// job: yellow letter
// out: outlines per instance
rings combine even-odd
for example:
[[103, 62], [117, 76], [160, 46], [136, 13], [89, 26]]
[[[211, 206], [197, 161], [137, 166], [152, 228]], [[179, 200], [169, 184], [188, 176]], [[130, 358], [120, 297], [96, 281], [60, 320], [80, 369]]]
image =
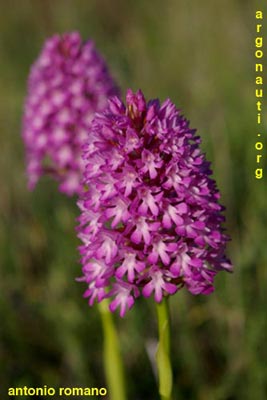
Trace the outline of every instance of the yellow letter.
[[15, 395], [15, 391], [14, 388], [9, 388], [8, 391], [8, 396], [14, 396]]
[[261, 142], [256, 142], [255, 146], [256, 150], [262, 150], [263, 148], [263, 143]]
[[256, 95], [256, 97], [260, 98], [258, 97], [263, 97], [263, 90], [261, 89], [256, 89], [255, 93]]
[[261, 24], [257, 24], [257, 33], [259, 33], [261, 29], [262, 25]]
[[263, 155], [259, 154], [257, 156], [257, 163], [260, 163], [260, 160], [262, 156]]
[[255, 63], [255, 68], [256, 72], [263, 72], [263, 64], [261, 64], [257, 63], [256, 65]]
[[257, 104], [257, 111], [262, 111], [261, 106], [262, 105], [261, 101], [257, 101], [256, 106]]
[[259, 168], [255, 170], [255, 175], [256, 179], [261, 179], [263, 175], [263, 169], [261, 168]]
[[263, 15], [262, 11], [256, 11], [256, 19], [263, 19]]
[[261, 76], [257, 76], [259, 77], [256, 77], [256, 84], [258, 85], [262, 85], [263, 83], [263, 78]]
[[83, 396], [83, 388], [75, 387], [73, 387], [72, 389], [72, 393], [73, 397], [74, 395], [79, 396]]
[[257, 50], [255, 53], [256, 58], [262, 58], [263, 56], [263, 51], [261, 50]]
[[261, 37], [256, 37], [255, 40], [255, 44], [257, 48], [261, 48], [263, 45], [263, 38]]

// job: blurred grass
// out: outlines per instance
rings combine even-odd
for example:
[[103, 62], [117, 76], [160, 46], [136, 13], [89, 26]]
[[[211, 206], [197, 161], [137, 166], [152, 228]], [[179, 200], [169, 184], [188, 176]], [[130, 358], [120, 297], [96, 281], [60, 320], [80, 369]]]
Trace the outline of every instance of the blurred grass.
[[[216, 280], [216, 293], [209, 297], [193, 297], [183, 291], [172, 298], [173, 352], [175, 399], [210, 400], [263, 400], [267, 399], [266, 294], [267, 287], [266, 214], [266, 176], [261, 180], [255, 180], [256, 154], [254, 147], [257, 130], [254, 91], [254, 65], [255, 9], [262, 9], [267, 16], [266, 2], [227, 0], [223, 2], [187, 0], [146, 1], [70, 0], [30, 0], [6, 2], [2, 0], [0, 18], [0, 144], [1, 148], [0, 165], [0, 263], [1, 267], [0, 298], [1, 325], [0, 330], [0, 393], [6, 398], [5, 388], [17, 386], [105, 386], [101, 361], [101, 325], [95, 308], [89, 309], [82, 297], [83, 287], [73, 279], [80, 274], [74, 229], [77, 212], [75, 200], [65, 198], [57, 193], [56, 185], [45, 178], [33, 193], [27, 192], [24, 166], [23, 145], [20, 138], [22, 107], [29, 68], [39, 52], [45, 38], [55, 32], [79, 30], [84, 38], [92, 37], [108, 62], [124, 93], [127, 87], [141, 88], [147, 97], [171, 98], [191, 121], [191, 126], [197, 128], [203, 140], [202, 147], [213, 164], [214, 175], [222, 194], [222, 202], [226, 205], [227, 228], [232, 240], [228, 248], [235, 267], [235, 274], [220, 274]], [[157, 398], [156, 383], [147, 352], [149, 345], [153, 347], [156, 336], [155, 312], [152, 301], [140, 300], [124, 320], [117, 319], [128, 376], [129, 399], [153, 400]], [[265, 112], [263, 133], [266, 139], [267, 125]], [[263, 153], [265, 173], [267, 156], [265, 148]], [[267, 22], [262, 36], [267, 39]]]

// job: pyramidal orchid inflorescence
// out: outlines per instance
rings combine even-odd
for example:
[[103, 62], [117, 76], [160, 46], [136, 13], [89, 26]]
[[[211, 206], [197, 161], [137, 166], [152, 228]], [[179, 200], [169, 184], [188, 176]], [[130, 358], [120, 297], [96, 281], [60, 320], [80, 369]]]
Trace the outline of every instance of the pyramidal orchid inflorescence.
[[29, 188], [33, 189], [40, 177], [45, 174], [49, 174], [59, 181], [59, 189], [66, 194], [70, 195], [81, 192], [81, 176], [83, 169], [83, 164], [81, 156], [81, 148], [87, 137], [95, 111], [102, 111], [107, 106], [107, 97], [119, 93], [109, 73], [105, 62], [95, 47], [94, 43], [90, 39], [83, 44], [80, 35], [76, 32], [60, 35], [54, 35], [46, 41], [40, 55], [31, 68], [28, 83], [28, 93], [25, 103], [25, 110], [23, 122], [23, 137], [26, 149], [27, 169]]
[[210, 294], [214, 289], [214, 277], [221, 270], [232, 270], [231, 264], [225, 255], [225, 247], [228, 239], [222, 227], [224, 219], [222, 214], [223, 208], [218, 202], [219, 194], [214, 180], [210, 178], [211, 172], [209, 165], [199, 147], [201, 140], [189, 126], [189, 123], [169, 99], [161, 105], [158, 100], [146, 101], [141, 91], [134, 93], [129, 89], [126, 98], [126, 107], [118, 97], [110, 98], [108, 108], [101, 113], [97, 113], [92, 123], [92, 130], [85, 146], [83, 156], [85, 161], [84, 184], [87, 188], [78, 203], [81, 211], [79, 219], [78, 234], [83, 243], [80, 247], [83, 276], [79, 279], [89, 285], [84, 296], [89, 298], [90, 305], [107, 297], [111, 297], [110, 309], [112, 312], [119, 307], [121, 317], [132, 307], [136, 298], [141, 295], [148, 297], [153, 295], [157, 303], [166, 295], [173, 294], [182, 287], [186, 287], [192, 294]]

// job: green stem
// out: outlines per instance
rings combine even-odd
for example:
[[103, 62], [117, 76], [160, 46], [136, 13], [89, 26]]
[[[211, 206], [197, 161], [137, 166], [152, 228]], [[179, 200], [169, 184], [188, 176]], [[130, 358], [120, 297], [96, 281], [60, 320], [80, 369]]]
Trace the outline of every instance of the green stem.
[[159, 393], [161, 397], [161, 400], [171, 400], [172, 386], [172, 371], [170, 359], [170, 326], [169, 319], [168, 300], [165, 298], [163, 298], [162, 302], [156, 305], [157, 309], [159, 339], [158, 350], [157, 348], [156, 358], [158, 370], [159, 386]]
[[104, 364], [106, 377], [110, 400], [126, 400], [125, 387], [124, 375], [123, 366], [121, 358], [119, 342], [115, 327], [113, 321], [113, 317], [108, 307], [108, 300], [104, 300], [99, 303], [99, 310], [101, 317], [103, 329], [104, 343], [104, 357]]

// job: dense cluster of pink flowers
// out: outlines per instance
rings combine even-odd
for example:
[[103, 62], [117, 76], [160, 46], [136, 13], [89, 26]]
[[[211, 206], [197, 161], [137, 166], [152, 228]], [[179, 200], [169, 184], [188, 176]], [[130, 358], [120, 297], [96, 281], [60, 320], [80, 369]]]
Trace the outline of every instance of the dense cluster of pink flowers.
[[32, 190], [42, 174], [49, 174], [59, 181], [59, 189], [69, 195], [80, 192], [81, 186], [81, 176], [83, 169], [83, 164], [81, 156], [81, 148], [87, 137], [95, 111], [102, 111], [106, 106], [108, 97], [119, 93], [108, 71], [104, 61], [91, 40], [82, 43], [79, 33], [74, 32], [61, 35], [55, 35], [47, 40], [39, 57], [32, 67], [28, 82], [28, 93], [25, 104], [25, 111], [23, 123], [23, 136], [26, 148], [28, 183]]
[[120, 315], [124, 316], [140, 295], [147, 297], [154, 295], [155, 301], [160, 302], [164, 296], [172, 294], [184, 286], [193, 294], [210, 294], [214, 289], [214, 277], [221, 270], [231, 271], [232, 265], [225, 255], [225, 249], [228, 238], [222, 226], [224, 219], [215, 182], [211, 177], [210, 166], [200, 148], [201, 141], [179, 110], [168, 99], [161, 105], [158, 99], [146, 102], [141, 90], [134, 94], [129, 88], [126, 98], [126, 107], [117, 96], [118, 90], [107, 69], [105, 62], [97, 51], [92, 41], [82, 42], [79, 34], [75, 32], [62, 35], [55, 35], [47, 40], [41, 53], [30, 72], [23, 124], [23, 136], [26, 148], [28, 180], [31, 190], [42, 175], [50, 173], [59, 183], [59, 189], [67, 195], [78, 194], [81, 213], [79, 218], [78, 235], [83, 243], [80, 247], [83, 275], [79, 280], [87, 282], [88, 287], [85, 294], [90, 304], [111, 297], [110, 311], [120, 308]]
[[110, 99], [108, 108], [95, 116], [83, 155], [85, 161], [84, 184], [87, 188], [78, 203], [81, 211], [79, 219], [78, 234], [83, 243], [80, 247], [83, 276], [79, 279], [86, 282], [88, 287], [85, 293], [90, 305], [107, 297], [112, 297], [110, 308], [112, 312], [119, 307], [121, 317], [133, 305], [136, 298], [141, 295], [148, 297], [153, 294], [156, 301], [160, 302], [165, 295], [173, 294], [184, 285], [192, 294], [210, 294], [214, 288], [214, 277], [221, 270], [231, 270], [231, 265], [225, 254], [225, 247], [228, 239], [222, 227], [224, 219], [222, 214], [223, 208], [218, 202], [219, 194], [214, 180], [210, 178], [211, 172], [209, 165], [199, 147], [201, 140], [189, 126], [189, 123], [171, 101], [167, 100], [161, 105], [158, 100], [146, 101], [141, 91], [134, 93], [129, 89], [126, 98], [126, 106], [116, 97]]

